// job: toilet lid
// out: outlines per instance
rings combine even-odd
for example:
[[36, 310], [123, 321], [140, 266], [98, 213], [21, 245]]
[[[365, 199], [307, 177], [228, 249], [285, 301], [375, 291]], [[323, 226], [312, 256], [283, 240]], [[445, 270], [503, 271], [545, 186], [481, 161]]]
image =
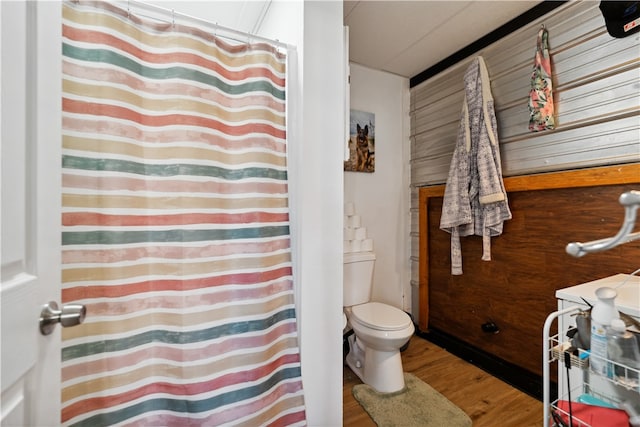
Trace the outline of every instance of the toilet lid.
[[408, 327], [411, 323], [411, 318], [404, 312], [392, 306], [376, 302], [372, 302], [352, 307], [352, 315], [360, 323], [370, 328], [378, 330], [399, 330]]

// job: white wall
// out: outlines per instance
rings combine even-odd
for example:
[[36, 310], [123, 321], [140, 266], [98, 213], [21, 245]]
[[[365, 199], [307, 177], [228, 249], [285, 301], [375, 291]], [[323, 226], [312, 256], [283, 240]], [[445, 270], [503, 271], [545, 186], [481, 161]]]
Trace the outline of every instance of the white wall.
[[411, 312], [410, 267], [409, 263], [410, 243], [408, 237], [410, 229], [410, 173], [409, 160], [410, 156], [409, 129], [409, 79], [371, 69], [352, 63], [350, 69], [351, 81], [350, 108], [375, 113], [375, 173], [344, 172], [344, 200], [354, 202], [357, 214], [361, 216], [362, 225], [367, 228], [368, 236], [374, 239], [374, 250], [376, 254], [374, 277], [373, 299]]
[[342, 260], [343, 176], [342, 172], [344, 100], [342, 1], [274, 1], [259, 33], [297, 46], [297, 89], [294, 109], [295, 123], [289, 123], [289, 159], [292, 231], [294, 242], [294, 270], [300, 293], [299, 327], [301, 340], [302, 373], [307, 411], [307, 421], [310, 426], [338, 426], [342, 424]]

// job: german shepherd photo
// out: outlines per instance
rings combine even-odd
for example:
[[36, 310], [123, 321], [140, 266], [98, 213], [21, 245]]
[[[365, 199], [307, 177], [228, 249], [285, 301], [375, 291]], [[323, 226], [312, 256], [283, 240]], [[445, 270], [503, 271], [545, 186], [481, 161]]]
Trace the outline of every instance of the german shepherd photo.
[[351, 110], [351, 117], [349, 147], [350, 156], [348, 160], [344, 162], [344, 171], [367, 172], [374, 172], [375, 168], [375, 152], [374, 123], [374, 114], [355, 110]]

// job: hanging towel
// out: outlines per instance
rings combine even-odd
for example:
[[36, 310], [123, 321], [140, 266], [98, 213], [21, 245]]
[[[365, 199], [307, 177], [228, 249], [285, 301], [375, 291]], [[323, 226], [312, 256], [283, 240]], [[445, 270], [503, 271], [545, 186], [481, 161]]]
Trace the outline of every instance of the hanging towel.
[[490, 237], [502, 234], [503, 222], [511, 218], [507, 197], [503, 182], [495, 113], [489, 78], [485, 63], [482, 57], [476, 57], [466, 71], [464, 76], [465, 94], [456, 143], [446, 183], [440, 227], [444, 231], [451, 233], [451, 274], [456, 275], [462, 274], [462, 258], [460, 242], [460, 236], [478, 235], [483, 237], [483, 260], [491, 260]]
[[529, 96], [529, 110], [530, 114], [529, 125], [529, 131], [541, 131], [555, 129], [554, 109], [553, 92], [552, 94], [551, 63], [549, 54], [548, 39], [548, 32], [544, 27], [539, 30], [537, 41], [537, 47], [534, 62], [534, 67], [531, 78], [531, 88]]

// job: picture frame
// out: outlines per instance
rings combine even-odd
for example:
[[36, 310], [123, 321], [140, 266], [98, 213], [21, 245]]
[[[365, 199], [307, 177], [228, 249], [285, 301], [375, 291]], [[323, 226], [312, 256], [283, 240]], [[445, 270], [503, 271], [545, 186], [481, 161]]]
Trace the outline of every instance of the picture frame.
[[375, 171], [375, 115], [374, 113], [351, 109], [350, 114], [349, 138], [348, 142], [349, 150], [349, 159], [344, 162], [344, 171], [372, 173]]

